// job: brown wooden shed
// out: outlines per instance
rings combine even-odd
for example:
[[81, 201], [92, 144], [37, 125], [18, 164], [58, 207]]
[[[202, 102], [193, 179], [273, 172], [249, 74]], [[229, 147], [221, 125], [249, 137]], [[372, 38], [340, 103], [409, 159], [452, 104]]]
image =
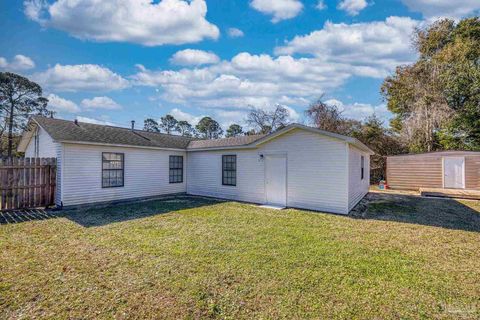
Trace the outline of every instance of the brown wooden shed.
[[387, 158], [387, 182], [390, 187], [396, 189], [418, 190], [422, 188], [436, 188], [453, 189], [480, 190], [480, 152], [460, 151], [444, 151], [442, 152], [434, 152], [428, 153], [391, 156]]

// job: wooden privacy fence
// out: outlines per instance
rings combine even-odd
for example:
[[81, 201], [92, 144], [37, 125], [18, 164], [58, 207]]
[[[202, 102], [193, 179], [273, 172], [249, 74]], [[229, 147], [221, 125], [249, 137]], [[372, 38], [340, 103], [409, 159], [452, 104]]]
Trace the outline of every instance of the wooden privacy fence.
[[46, 207], [53, 205], [55, 201], [56, 171], [56, 158], [7, 158], [0, 160], [0, 210], [6, 210], [23, 209], [27, 208]]

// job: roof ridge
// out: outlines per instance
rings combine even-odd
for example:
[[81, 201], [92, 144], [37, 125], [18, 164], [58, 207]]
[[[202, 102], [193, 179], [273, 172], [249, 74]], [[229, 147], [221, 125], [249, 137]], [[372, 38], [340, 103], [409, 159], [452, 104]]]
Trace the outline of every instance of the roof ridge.
[[[149, 131], [140, 129], [132, 129], [127, 127], [123, 127], [104, 124], [99, 124], [87, 122], [78, 121], [78, 123], [103, 127], [107, 127], [117, 129], [121, 129], [136, 132], [142, 132], [161, 135], [178, 138], [188, 139], [191, 140], [195, 140], [195, 138], [178, 135], [170, 134], [166, 133]], [[60, 119], [56, 118], [52, 118], [39, 115], [34, 115], [36, 116], [32, 116], [32, 118], [41, 118], [49, 120], [61, 121], [66, 122], [73, 122], [72, 120]], [[146, 137], [141, 137], [144, 138]]]
[[247, 137], [264, 136], [268, 134], [255, 134], [253, 135], [242, 135], [230, 137], [226, 137], [213, 139], [199, 139], [202, 140], [220, 140], [233, 139]]

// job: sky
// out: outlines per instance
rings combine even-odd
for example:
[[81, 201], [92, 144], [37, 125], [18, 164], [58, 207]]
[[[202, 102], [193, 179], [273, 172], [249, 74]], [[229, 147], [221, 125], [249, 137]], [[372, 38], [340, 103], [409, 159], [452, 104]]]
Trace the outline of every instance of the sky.
[[362, 120], [374, 113], [387, 123], [390, 115], [380, 94], [380, 87], [384, 78], [394, 72], [396, 66], [413, 62], [417, 58], [410, 42], [414, 28], [424, 26], [441, 17], [459, 19], [480, 14], [480, 0], [190, 0], [30, 0], [24, 1], [0, 0], [0, 70], [18, 73], [40, 84], [58, 118], [122, 126], [129, 126], [132, 119], [141, 127], [145, 118], [158, 119], [166, 113], [195, 124], [203, 116], [210, 116], [220, 122], [224, 128], [233, 123], [245, 125], [244, 120], [249, 109], [253, 107], [270, 110], [279, 104], [289, 109], [291, 121], [305, 122], [304, 111], [313, 102], [321, 97], [329, 103], [337, 105], [346, 117]]

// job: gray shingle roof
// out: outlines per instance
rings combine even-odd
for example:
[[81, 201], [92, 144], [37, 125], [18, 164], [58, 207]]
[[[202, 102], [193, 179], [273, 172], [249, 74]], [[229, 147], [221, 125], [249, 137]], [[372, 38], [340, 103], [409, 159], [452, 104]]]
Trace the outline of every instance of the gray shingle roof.
[[266, 135], [250, 135], [248, 136], [242, 136], [227, 138], [208, 140], [194, 140], [189, 143], [188, 149], [193, 149], [214, 148], [229, 147], [242, 146], [247, 145], [256, 141], [260, 139]]
[[42, 117], [37, 116], [32, 119], [39, 124], [54, 140], [59, 141], [80, 142], [121, 145], [164, 148], [185, 149], [192, 139], [186, 137], [157, 133], [148, 132], [140, 130], [132, 130], [128, 128], [117, 127], [102, 125], [79, 122], [76, 124], [72, 121]]
[[[374, 152], [357, 139], [298, 124], [291, 124], [273, 133], [266, 135], [255, 135], [209, 140], [203, 140], [173, 135], [159, 133], [155, 133], [118, 127], [78, 122], [76, 125], [74, 121], [62, 120], [37, 116], [32, 119], [39, 124], [54, 140], [63, 142], [104, 144], [177, 149], [192, 150], [225, 148], [238, 147], [244, 146], [248, 148], [250, 144], [262, 143], [292, 130], [297, 129], [305, 130], [338, 139], [342, 140], [372, 154]], [[25, 133], [19, 145], [19, 150], [24, 152], [30, 138]]]
[[68, 142], [78, 142], [121, 145], [149, 147], [164, 148], [187, 149], [194, 149], [224, 147], [240, 146], [249, 144], [265, 136], [266, 135], [255, 135], [209, 140], [202, 140], [174, 135], [159, 133], [149, 132], [141, 130], [132, 130], [128, 128], [117, 127], [80, 122], [76, 123], [73, 121], [34, 116], [33, 120], [39, 124], [54, 140]]

